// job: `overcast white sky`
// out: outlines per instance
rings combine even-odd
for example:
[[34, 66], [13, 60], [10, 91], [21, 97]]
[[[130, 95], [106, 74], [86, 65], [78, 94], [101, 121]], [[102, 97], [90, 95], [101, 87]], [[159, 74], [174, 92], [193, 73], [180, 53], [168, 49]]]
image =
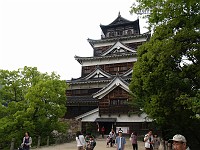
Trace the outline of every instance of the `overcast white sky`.
[[[81, 76], [81, 66], [74, 58], [75, 55], [80, 56], [92, 56], [93, 50], [87, 40], [88, 38], [93, 39], [100, 39], [101, 31], [99, 24], [108, 25], [117, 18], [119, 11], [121, 16], [132, 21], [137, 19], [137, 15], [131, 15], [129, 12], [132, 4], [135, 0], [0, 0], [0, 69], [11, 70], [16, 70], [25, 66], [37, 67], [40, 72], [46, 72], [50, 73], [54, 71], [62, 77], [60, 78], [68, 80], [72, 78], [76, 78]], [[148, 31], [144, 27], [146, 25], [144, 20], [140, 19], [141, 33]]]

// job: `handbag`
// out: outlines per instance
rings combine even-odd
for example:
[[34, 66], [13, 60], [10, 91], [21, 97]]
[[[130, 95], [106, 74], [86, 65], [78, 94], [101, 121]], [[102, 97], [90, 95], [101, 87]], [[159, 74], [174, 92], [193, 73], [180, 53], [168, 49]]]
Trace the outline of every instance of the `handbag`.
[[17, 149], [19, 150], [23, 150], [23, 147], [21, 146]]

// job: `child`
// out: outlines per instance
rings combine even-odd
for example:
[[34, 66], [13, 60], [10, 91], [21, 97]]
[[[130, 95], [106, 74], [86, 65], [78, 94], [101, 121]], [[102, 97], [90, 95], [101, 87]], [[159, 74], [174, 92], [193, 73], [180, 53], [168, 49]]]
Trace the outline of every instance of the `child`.
[[92, 136], [88, 137], [90, 138], [88, 142], [87, 141], [87, 146], [86, 150], [93, 150], [96, 145], [95, 143], [96, 143]]

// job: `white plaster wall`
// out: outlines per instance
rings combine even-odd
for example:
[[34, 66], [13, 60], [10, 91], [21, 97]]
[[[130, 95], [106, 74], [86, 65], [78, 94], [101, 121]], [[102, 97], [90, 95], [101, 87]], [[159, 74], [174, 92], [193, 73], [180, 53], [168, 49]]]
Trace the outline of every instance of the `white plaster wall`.
[[83, 117], [81, 121], [84, 122], [93, 122], [97, 119], [95, 118], [117, 118], [117, 121], [115, 122], [144, 122], [146, 121], [149, 122], [153, 121], [149, 119], [147, 120], [145, 119], [147, 115], [145, 114], [144, 113], [139, 116], [137, 114], [135, 115], [131, 115], [130, 117], [127, 115], [123, 115], [117, 116], [119, 115], [113, 115], [109, 116], [107, 115], [103, 115], [100, 117], [98, 112], [96, 112], [87, 116]]
[[[141, 42], [145, 42], [146, 41], [146, 37], [139, 37], [141, 38], [130, 39], [126, 40], [128, 39], [122, 40], [124, 39], [120, 40], [124, 43], [128, 43]], [[98, 43], [94, 44], [94, 47], [98, 47], [112, 45], [116, 43], [116, 41], [112, 42]]]
[[137, 58], [132, 56], [126, 56], [123, 58], [114, 58], [116, 57], [110, 58], [106, 58], [98, 60], [91, 60], [93, 61], [89, 60], [83, 60], [82, 65], [83, 66], [92, 66], [97, 65], [112, 64], [122, 63], [129, 62], [136, 62], [137, 60]]

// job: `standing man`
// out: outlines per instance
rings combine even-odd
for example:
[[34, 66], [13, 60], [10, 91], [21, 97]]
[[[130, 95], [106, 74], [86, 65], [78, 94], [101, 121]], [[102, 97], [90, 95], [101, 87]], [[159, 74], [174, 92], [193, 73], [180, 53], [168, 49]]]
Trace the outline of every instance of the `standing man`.
[[105, 129], [103, 125], [101, 129], [102, 138], [104, 138]]
[[117, 150], [125, 150], [125, 146], [126, 142], [125, 137], [122, 136], [122, 131], [119, 131], [118, 134], [119, 134], [117, 138], [116, 139], [116, 146]]
[[186, 140], [184, 136], [179, 134], [175, 134], [177, 135], [174, 135], [172, 140], [173, 142], [172, 146], [173, 144], [173, 149], [176, 150], [186, 150], [187, 146], [186, 145]]
[[153, 140], [152, 130], [150, 129], [147, 134], [146, 134], [144, 138], [145, 146], [145, 150], [153, 150], [153, 144], [154, 138]]

